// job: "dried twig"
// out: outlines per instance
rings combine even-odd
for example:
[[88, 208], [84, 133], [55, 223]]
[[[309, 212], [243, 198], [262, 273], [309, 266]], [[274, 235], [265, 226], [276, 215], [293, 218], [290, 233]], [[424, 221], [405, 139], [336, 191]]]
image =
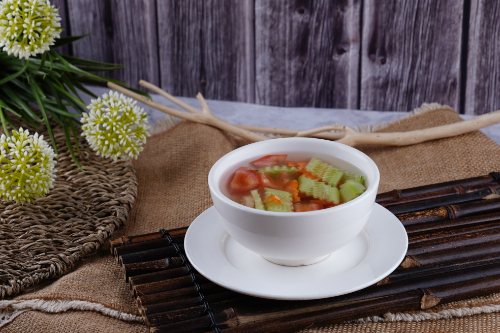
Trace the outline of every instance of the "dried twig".
[[267, 137], [239, 128], [224, 121], [212, 115], [209, 111], [207, 112], [196, 110], [195, 112], [189, 113], [184, 112], [173, 109], [152, 101], [146, 97], [133, 92], [116, 84], [109, 82], [108, 87], [115, 90], [144, 104], [152, 107], [158, 110], [173, 116], [183, 119], [216, 127], [228, 132], [239, 136], [250, 141], [255, 142], [268, 139]]
[[358, 132], [347, 126], [341, 125], [330, 125], [304, 131], [265, 127], [239, 125], [232, 125], [214, 116], [211, 112], [203, 96], [198, 93], [197, 98], [202, 106], [202, 110], [197, 109], [185, 103], [164, 91], [160, 88], [148, 82], [141, 80], [139, 84], [163, 96], [172, 102], [190, 112], [188, 113], [173, 109], [152, 101], [125, 88], [109, 82], [108, 87], [124, 94], [160, 111], [179, 118], [209, 125], [219, 128], [253, 142], [269, 139], [262, 135], [257, 134], [251, 131], [288, 135], [300, 137], [313, 136], [333, 140], [348, 145], [353, 146], [365, 144], [394, 145], [398, 146], [409, 145], [431, 140], [459, 135], [480, 129], [500, 122], [500, 110], [482, 115], [466, 121], [420, 130], [405, 132], [383, 133], [366, 133]]

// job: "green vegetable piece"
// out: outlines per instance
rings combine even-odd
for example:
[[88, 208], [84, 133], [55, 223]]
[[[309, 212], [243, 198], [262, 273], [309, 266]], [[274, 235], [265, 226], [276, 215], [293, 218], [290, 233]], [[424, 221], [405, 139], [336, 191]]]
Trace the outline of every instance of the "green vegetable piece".
[[316, 176], [321, 178], [320, 175], [322, 175], [325, 170], [327, 164], [318, 159], [314, 157], [308, 162], [308, 163], [305, 168], [306, 170]]
[[316, 176], [329, 185], [333, 186], [337, 186], [337, 185], [344, 175], [344, 172], [314, 157], [313, 157], [306, 166], [305, 170]]
[[344, 172], [340, 170], [333, 167], [329, 167], [326, 171], [321, 178], [321, 179], [329, 185], [333, 186], [337, 186], [344, 174]]
[[313, 190], [313, 197], [330, 202], [334, 203], [335, 204], [339, 204], [340, 202], [340, 196], [339, 189], [336, 187], [330, 186], [322, 182], [317, 181], [314, 185]]
[[357, 182], [363, 185], [364, 185], [364, 177], [361, 175], [352, 174], [347, 172], [343, 175], [342, 179], [343, 181], [352, 180]]
[[299, 170], [295, 167], [281, 166], [273, 166], [271, 167], [266, 167], [258, 170], [257, 172], [260, 173], [266, 173], [272, 175], [278, 175], [281, 171], [285, 171], [289, 173], [296, 172]]
[[307, 195], [308, 196], [313, 196], [313, 189], [315, 180], [314, 180], [303, 175], [302, 175], [298, 177], [298, 181], [299, 185], [298, 188], [299, 192]]
[[258, 190], [252, 190], [250, 192], [255, 204], [255, 207], [256, 209], [265, 210], [264, 205], [261, 198], [259, 192], [258, 194]]
[[265, 203], [265, 207], [267, 211], [284, 212], [293, 212], [292, 194], [288, 192], [269, 188], [264, 188], [264, 194], [265, 198], [269, 197], [270, 195], [274, 195], [280, 199], [281, 203]]
[[335, 204], [340, 204], [340, 194], [338, 188], [324, 183], [317, 180], [311, 179], [303, 175], [298, 177], [299, 187], [299, 192], [313, 197], [317, 199], [331, 202]]
[[366, 187], [362, 184], [354, 180], [349, 179], [351, 180], [348, 180], [340, 186], [340, 193], [341, 199], [345, 202], [351, 201], [363, 193], [366, 189]]

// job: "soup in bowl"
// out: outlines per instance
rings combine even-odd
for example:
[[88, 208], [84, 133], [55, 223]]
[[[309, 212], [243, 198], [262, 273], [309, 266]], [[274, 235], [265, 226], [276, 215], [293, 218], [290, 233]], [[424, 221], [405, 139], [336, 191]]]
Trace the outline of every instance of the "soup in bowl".
[[[356, 149], [333, 141], [309, 138], [282, 138], [258, 142], [244, 146], [225, 155], [214, 164], [210, 171], [208, 179], [211, 196], [221, 222], [228, 234], [244, 247], [262, 256], [271, 262], [282, 265], [291, 266], [309, 265], [321, 261], [356, 237], [363, 229], [371, 213], [374, 204], [380, 177], [377, 166], [368, 156]], [[237, 171], [246, 168], [250, 169], [254, 162], [269, 156], [285, 156], [288, 161], [309, 161], [313, 158], [342, 171], [344, 173], [361, 177], [363, 185], [363, 192], [346, 202], [329, 205], [325, 201], [320, 210], [298, 210], [276, 211], [256, 208], [235, 199], [231, 186]], [[263, 200], [270, 199], [267, 203], [272, 206], [272, 200], [280, 199], [278, 193], [276, 197], [262, 197]], [[266, 192], [260, 189], [261, 194], [266, 193], [274, 196], [277, 192]], [[293, 207], [301, 203], [293, 203]]]

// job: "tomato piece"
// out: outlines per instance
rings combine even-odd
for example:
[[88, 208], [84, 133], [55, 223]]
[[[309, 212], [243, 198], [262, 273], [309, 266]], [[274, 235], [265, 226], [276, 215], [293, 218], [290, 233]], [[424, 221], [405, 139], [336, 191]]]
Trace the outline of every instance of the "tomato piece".
[[267, 155], [260, 158], [249, 163], [253, 166], [257, 168], [262, 168], [279, 165], [283, 164], [284, 161], [288, 155], [284, 154], [282, 155]]
[[323, 208], [323, 206], [319, 204], [311, 203], [295, 203], [293, 204], [294, 208], [294, 211], [297, 212], [303, 212], [319, 210]]
[[261, 183], [259, 175], [256, 171], [246, 167], [241, 167], [236, 170], [232, 180], [229, 185], [229, 191], [233, 194], [241, 194], [258, 188]]

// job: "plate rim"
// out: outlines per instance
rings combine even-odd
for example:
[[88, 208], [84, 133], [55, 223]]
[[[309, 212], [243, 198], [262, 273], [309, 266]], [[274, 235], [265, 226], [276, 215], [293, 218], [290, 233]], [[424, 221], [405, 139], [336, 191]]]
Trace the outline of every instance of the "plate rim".
[[[243, 289], [215, 278], [209, 274], [192, 259], [190, 241], [191, 238], [203, 217], [213, 211], [217, 214], [216, 210], [214, 206], [209, 207], [195, 218], [187, 230], [185, 238], [185, 252], [191, 264], [199, 273], [212, 282], [227, 289], [243, 294], [256, 297], [280, 300], [307, 300], [327, 298], [346, 294], [360, 290], [372, 285], [386, 277], [398, 267], [405, 257], [408, 247], [408, 237], [405, 229], [398, 218], [383, 206], [375, 203], [372, 211], [372, 215], [377, 210], [391, 215], [391, 226], [396, 232], [400, 232], [404, 243], [396, 260], [381, 274], [362, 284], [348, 288], [338, 292], [323, 292], [315, 294], [301, 295], [296, 294], [292, 296], [280, 294], [274, 294], [251, 291], [246, 288]], [[369, 219], [366, 226], [362, 231], [369, 236], [369, 247], [362, 260], [353, 267], [345, 272], [339, 273], [339, 276], [344, 275], [353, 274], [353, 270], [370, 257], [373, 253], [374, 244], [373, 243], [373, 233], [368, 232], [373, 228], [372, 224], [377, 224]], [[220, 224], [222, 231], [217, 242], [220, 242], [225, 233], [228, 237], [231, 237], [224, 229], [219, 221], [213, 221], [212, 223]], [[231, 264], [224, 254], [222, 255], [227, 263], [237, 271], [240, 271]], [[376, 235], [385, 234], [379, 230], [376, 230]], [[376, 245], [380, 246], [382, 242], [378, 239]], [[205, 247], [197, 245], [197, 249]]]

